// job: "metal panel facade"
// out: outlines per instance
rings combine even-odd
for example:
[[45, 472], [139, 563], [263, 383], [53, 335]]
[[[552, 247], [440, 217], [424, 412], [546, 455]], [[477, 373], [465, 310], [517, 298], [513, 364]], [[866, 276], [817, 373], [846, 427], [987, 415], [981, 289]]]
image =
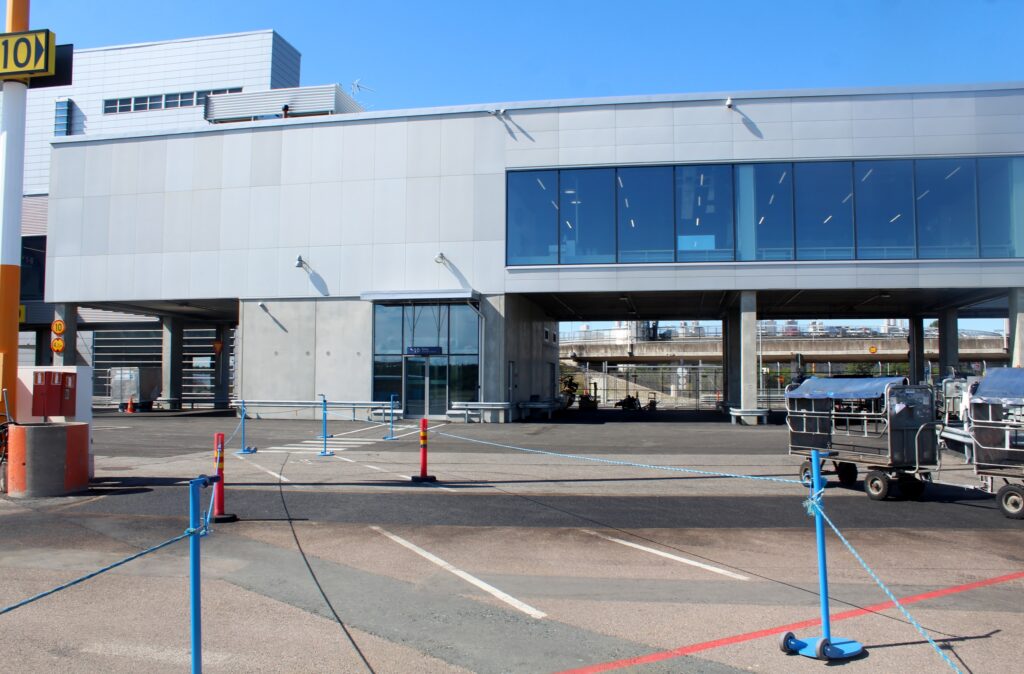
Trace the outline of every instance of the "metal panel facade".
[[[341, 116], [231, 124], [192, 133], [147, 133], [134, 138], [61, 140], [55, 143], [50, 225], [69, 239], [49, 247], [47, 299], [72, 302], [151, 299], [356, 297], [368, 291], [433, 290], [464, 286], [488, 295], [508, 292], [857, 287], [982, 287], [1011, 284], [1024, 277], [1024, 261], [963, 261], [671, 263], [651, 265], [584, 265], [576, 268], [506, 269], [504, 175], [508, 169], [665, 163], [877, 158], [1024, 153], [1024, 131], [1018, 122], [1024, 103], [1024, 85], [944, 91], [938, 89], [732, 94], [734, 108], [724, 106], [725, 95], [510, 104], [410, 111], [367, 112]], [[152, 159], [139, 169], [149, 183], [129, 172], [81, 173], [80, 167], [105, 165], [115, 153]], [[443, 252], [448, 264], [434, 263], [437, 252]], [[294, 266], [300, 254], [309, 268]], [[121, 283], [127, 274], [140, 282]]]

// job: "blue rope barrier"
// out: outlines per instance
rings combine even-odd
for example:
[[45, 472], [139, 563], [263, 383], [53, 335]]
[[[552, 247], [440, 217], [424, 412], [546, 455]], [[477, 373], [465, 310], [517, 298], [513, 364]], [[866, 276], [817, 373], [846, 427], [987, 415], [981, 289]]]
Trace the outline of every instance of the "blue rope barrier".
[[[440, 431], [433, 431], [439, 435], [471, 442], [536, 454], [616, 465], [691, 473], [710, 476], [776, 482], [806, 486], [803, 481], [763, 476], [755, 476], [684, 468], [680, 467], [646, 464], [555, 452], [521, 447], [460, 436]], [[862, 567], [917, 631], [921, 634], [953, 671], [959, 674], [964, 674], [952, 660], [948, 657], [920, 624], [902, 605], [895, 596], [868, 565], [826, 514], [821, 504], [821, 499], [825, 490], [823, 486], [802, 503], [810, 516], [820, 513], [824, 520], [840, 539]]]
[[773, 482], [778, 483], [804, 485], [799, 480], [762, 476], [755, 476], [670, 466], [647, 464], [554, 452], [543, 450], [520, 447], [465, 437], [438, 431], [434, 431], [439, 435], [471, 442], [542, 455], [623, 466], [688, 473], [714, 477], [721, 477]]
[[863, 559], [857, 551], [839, 530], [825, 512], [821, 505], [820, 498], [814, 499], [808, 499], [809, 508], [817, 511], [867, 573], [884, 593], [893, 603], [921, 636], [923, 636], [936, 652], [946, 663], [952, 671], [958, 674], [963, 674], [963, 672], [931, 637], [915, 618], [910, 614], [873, 570]]
[[235, 436], [239, 431], [242, 425], [243, 421], [241, 419], [236, 426], [236, 427], [229, 437], [224, 441], [225, 449], [229, 444], [230, 442]]
[[86, 575], [73, 580], [47, 591], [40, 593], [10, 606], [0, 609], [0, 616], [14, 610], [81, 583], [136, 559], [170, 545], [192, 535], [195, 531], [190, 528], [180, 535], [158, 544]]

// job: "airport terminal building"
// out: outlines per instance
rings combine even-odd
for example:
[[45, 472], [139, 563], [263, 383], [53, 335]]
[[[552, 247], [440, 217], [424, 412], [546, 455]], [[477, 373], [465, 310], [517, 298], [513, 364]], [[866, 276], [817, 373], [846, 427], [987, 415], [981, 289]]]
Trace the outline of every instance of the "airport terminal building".
[[756, 319], [825, 318], [909, 318], [909, 355], [916, 380], [923, 374], [923, 318], [939, 319], [941, 365], [957, 364], [957, 317], [1009, 317], [1013, 363], [1021, 365], [1024, 299], [1024, 84], [974, 86], [697, 94], [511, 103], [410, 110], [348, 112], [324, 98], [320, 88], [209, 97], [205, 128], [155, 129], [59, 138], [53, 142], [45, 284], [47, 301], [161, 316], [170, 370], [182, 322], [237, 327], [235, 396], [253, 400], [386, 400], [395, 393], [408, 416], [443, 416], [453, 401], [520, 402], [557, 396], [559, 320], [722, 319], [728, 404], [740, 412], [757, 408]]

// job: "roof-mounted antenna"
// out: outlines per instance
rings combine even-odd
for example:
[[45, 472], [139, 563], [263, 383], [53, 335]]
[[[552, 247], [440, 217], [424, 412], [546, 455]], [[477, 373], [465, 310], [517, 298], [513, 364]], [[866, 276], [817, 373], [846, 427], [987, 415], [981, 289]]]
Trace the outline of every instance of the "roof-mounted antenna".
[[353, 98], [357, 96], [359, 92], [366, 91], [376, 93], [376, 90], [369, 87], [361, 84], [361, 78], [357, 78], [351, 83], [350, 88], [351, 94]]

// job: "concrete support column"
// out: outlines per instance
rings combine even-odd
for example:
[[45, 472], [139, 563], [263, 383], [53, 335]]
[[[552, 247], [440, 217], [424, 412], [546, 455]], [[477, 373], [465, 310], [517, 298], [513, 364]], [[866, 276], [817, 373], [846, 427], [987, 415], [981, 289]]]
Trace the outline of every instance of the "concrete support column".
[[1009, 352], [1011, 367], [1024, 367], [1024, 288], [1014, 288], [1009, 291], [1008, 303], [1009, 341]]
[[214, 406], [218, 409], [228, 409], [230, 400], [231, 364], [231, 325], [217, 325], [215, 340], [220, 343], [220, 353], [215, 353], [214, 362]]
[[[756, 295], [756, 291], [740, 291], [738, 306], [730, 309], [723, 324], [723, 358], [726, 370], [727, 398], [730, 408], [753, 411], [757, 408], [758, 358]], [[747, 423], [757, 423], [758, 417], [751, 415], [738, 420]]]
[[162, 336], [162, 392], [160, 401], [166, 408], [174, 410], [181, 409], [183, 359], [183, 326], [180, 318], [172, 317], [161, 318]]
[[[57, 366], [73, 366], [78, 364], [77, 351], [77, 304], [54, 304], [54, 311], [55, 318], [63, 321], [65, 325], [65, 332], [63, 336], [65, 347], [63, 353], [54, 353], [52, 357], [52, 365]], [[45, 340], [49, 349], [50, 336], [48, 332]]]
[[938, 320], [939, 326], [939, 379], [949, 376], [951, 367], [955, 372], [959, 363], [959, 346], [957, 310], [953, 309], [947, 309], [940, 313]]
[[912, 384], [920, 383], [924, 378], [925, 365], [924, 348], [924, 329], [923, 318], [920, 316], [914, 316], [909, 319], [909, 330], [908, 339], [909, 347], [908, 351], [909, 367], [909, 378]]
[[47, 329], [35, 330], [35, 366], [47, 366], [52, 365], [53, 359], [53, 355], [50, 346], [51, 332]]
[[722, 400], [730, 407], [741, 407], [740, 356], [739, 333], [740, 335], [739, 316], [737, 311], [730, 309], [722, 321], [723, 377], [723, 393]]
[[751, 410], [757, 408], [758, 356], [756, 291], [742, 291], [740, 295], [739, 320], [739, 329], [740, 356], [739, 361], [741, 394], [740, 400], [742, 409]]

